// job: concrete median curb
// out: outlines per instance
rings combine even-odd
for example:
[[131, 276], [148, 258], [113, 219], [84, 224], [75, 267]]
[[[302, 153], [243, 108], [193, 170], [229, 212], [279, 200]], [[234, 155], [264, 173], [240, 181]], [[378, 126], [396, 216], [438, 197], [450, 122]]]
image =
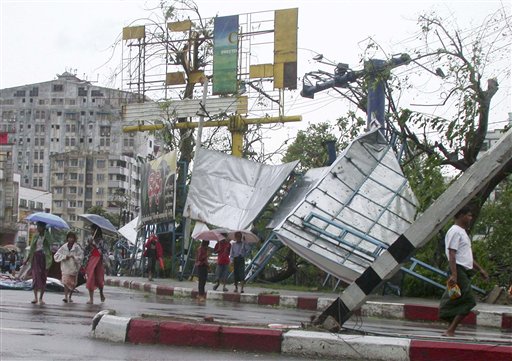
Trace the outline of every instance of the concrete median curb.
[[[263, 305], [287, 307], [309, 310], [323, 311], [334, 302], [336, 298], [320, 297], [311, 296], [311, 297], [283, 295], [271, 293], [261, 293], [257, 294], [245, 293], [244, 294], [216, 291], [207, 291], [207, 300], [247, 303]], [[356, 314], [367, 317], [371, 317], [415, 321], [439, 322], [437, 307], [411, 304], [405, 304], [398, 302], [379, 302], [367, 301]], [[106, 279], [105, 284], [139, 290], [165, 296], [193, 298], [197, 298], [197, 291], [191, 288], [165, 286], [136, 281], [124, 281], [117, 279]], [[512, 313], [500, 312], [476, 311], [471, 313], [464, 319], [463, 324], [469, 325], [499, 328], [505, 331], [512, 330]]]
[[337, 334], [297, 330], [287, 331], [272, 329], [222, 325], [211, 323], [193, 323], [174, 321], [164, 321], [136, 318], [128, 318], [109, 315], [103, 315], [92, 332], [93, 337], [110, 341], [138, 344], [155, 344], [179, 346], [192, 346], [254, 352], [279, 353], [286, 355], [301, 356], [313, 358], [350, 359], [363, 359], [371, 361], [424, 361], [428, 360], [445, 361], [459, 359], [476, 360], [510, 361], [512, 357], [512, 347], [487, 344], [472, 344], [453, 342], [436, 342], [412, 340], [405, 338]]

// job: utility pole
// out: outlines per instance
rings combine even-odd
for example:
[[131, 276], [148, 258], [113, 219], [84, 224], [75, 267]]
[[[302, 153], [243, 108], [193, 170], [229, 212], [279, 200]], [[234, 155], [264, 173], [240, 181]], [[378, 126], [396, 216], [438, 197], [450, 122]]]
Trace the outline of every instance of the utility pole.
[[[351, 71], [346, 64], [339, 63], [336, 67], [334, 74], [329, 80], [317, 82], [314, 84], [307, 84], [303, 80], [303, 88], [301, 92], [302, 97], [313, 99], [315, 93], [332, 88], [347, 88], [350, 84], [361, 78], [366, 77], [367, 81], [368, 100], [367, 101], [367, 126], [369, 128], [377, 124], [380, 129], [384, 128], [385, 116], [385, 83], [389, 76], [389, 71], [399, 66], [408, 64], [411, 60], [409, 54], [402, 54], [398, 57], [389, 59], [388, 61], [373, 59], [365, 62], [364, 69], [356, 71]], [[308, 74], [305, 75], [305, 80]]]

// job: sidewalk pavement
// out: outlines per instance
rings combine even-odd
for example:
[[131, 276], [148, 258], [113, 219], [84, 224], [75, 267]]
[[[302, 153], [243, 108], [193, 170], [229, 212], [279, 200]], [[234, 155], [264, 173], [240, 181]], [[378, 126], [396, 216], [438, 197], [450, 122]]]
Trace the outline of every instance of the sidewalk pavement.
[[[339, 334], [320, 332], [249, 327], [245, 325], [227, 326], [207, 322], [201, 323], [151, 320], [136, 317], [132, 318], [118, 317], [102, 311], [95, 317], [92, 333], [94, 337], [119, 342], [159, 344], [235, 349], [244, 351], [273, 352], [298, 356], [379, 361], [390, 360], [418, 361], [435, 360], [439, 361], [459, 359], [470, 360], [512, 361], [512, 346], [489, 343], [464, 343], [459, 340], [433, 341], [402, 338]], [[249, 284], [245, 289], [245, 293], [223, 292], [207, 290], [207, 300], [211, 300], [279, 306], [318, 311], [320, 313], [333, 303], [338, 293], [288, 291], [253, 287]], [[438, 301], [435, 300], [374, 296], [362, 306], [359, 312], [360, 316], [417, 321], [438, 322]], [[197, 298], [197, 282], [159, 279], [149, 282], [145, 278], [112, 276], [106, 278], [106, 285], [122, 287], [173, 297]], [[470, 315], [465, 318], [464, 324], [497, 328], [506, 333], [512, 332], [512, 306], [491, 305], [479, 303]]]

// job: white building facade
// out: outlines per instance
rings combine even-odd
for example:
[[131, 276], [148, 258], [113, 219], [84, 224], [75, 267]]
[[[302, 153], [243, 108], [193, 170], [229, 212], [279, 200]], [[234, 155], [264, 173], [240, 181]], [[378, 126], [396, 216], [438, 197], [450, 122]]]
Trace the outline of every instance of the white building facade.
[[54, 80], [0, 90], [0, 132], [9, 132], [9, 142], [13, 144], [12, 155], [14, 173], [21, 175], [18, 186], [52, 194], [52, 203], [49, 209], [66, 220], [72, 227], [84, 228], [84, 224], [76, 215], [88, 212], [94, 205], [116, 214], [128, 214], [130, 218], [137, 216], [139, 200], [140, 166], [137, 160], [153, 153], [154, 141], [152, 135], [145, 133], [123, 133], [121, 111], [123, 105], [140, 101], [138, 94], [97, 86], [65, 71]]

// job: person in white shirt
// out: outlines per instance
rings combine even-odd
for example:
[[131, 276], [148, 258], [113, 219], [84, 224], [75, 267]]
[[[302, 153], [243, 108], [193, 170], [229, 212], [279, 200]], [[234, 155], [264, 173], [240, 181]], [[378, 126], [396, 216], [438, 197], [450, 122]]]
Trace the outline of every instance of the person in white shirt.
[[54, 255], [55, 262], [60, 262], [62, 276], [61, 280], [64, 286], [64, 297], [63, 302], [67, 303], [72, 301], [71, 296], [77, 284], [77, 278], [84, 256], [82, 248], [76, 243], [77, 237], [74, 232], [68, 232], [66, 238], [67, 243], [63, 244]]
[[439, 318], [448, 321], [449, 325], [448, 329], [444, 332], [443, 336], [454, 337], [456, 329], [458, 325], [476, 304], [476, 301], [471, 288], [471, 270], [478, 270], [485, 280], [489, 278], [487, 273], [473, 258], [471, 241], [467, 233], [472, 221], [473, 216], [470, 208], [466, 206], [456, 213], [454, 225], [449, 229], [445, 237], [445, 251], [449, 264], [449, 274], [447, 285], [451, 287], [458, 285], [461, 292], [460, 298], [451, 299], [446, 289], [440, 302], [439, 313]]
[[233, 267], [234, 283], [235, 287], [234, 292], [238, 292], [238, 285], [240, 281], [241, 293], [244, 293], [245, 277], [245, 258], [250, 251], [250, 247], [246, 243], [242, 242], [242, 232], [236, 232], [234, 236], [235, 236], [235, 242], [231, 246], [230, 255], [230, 259], [233, 263]]

